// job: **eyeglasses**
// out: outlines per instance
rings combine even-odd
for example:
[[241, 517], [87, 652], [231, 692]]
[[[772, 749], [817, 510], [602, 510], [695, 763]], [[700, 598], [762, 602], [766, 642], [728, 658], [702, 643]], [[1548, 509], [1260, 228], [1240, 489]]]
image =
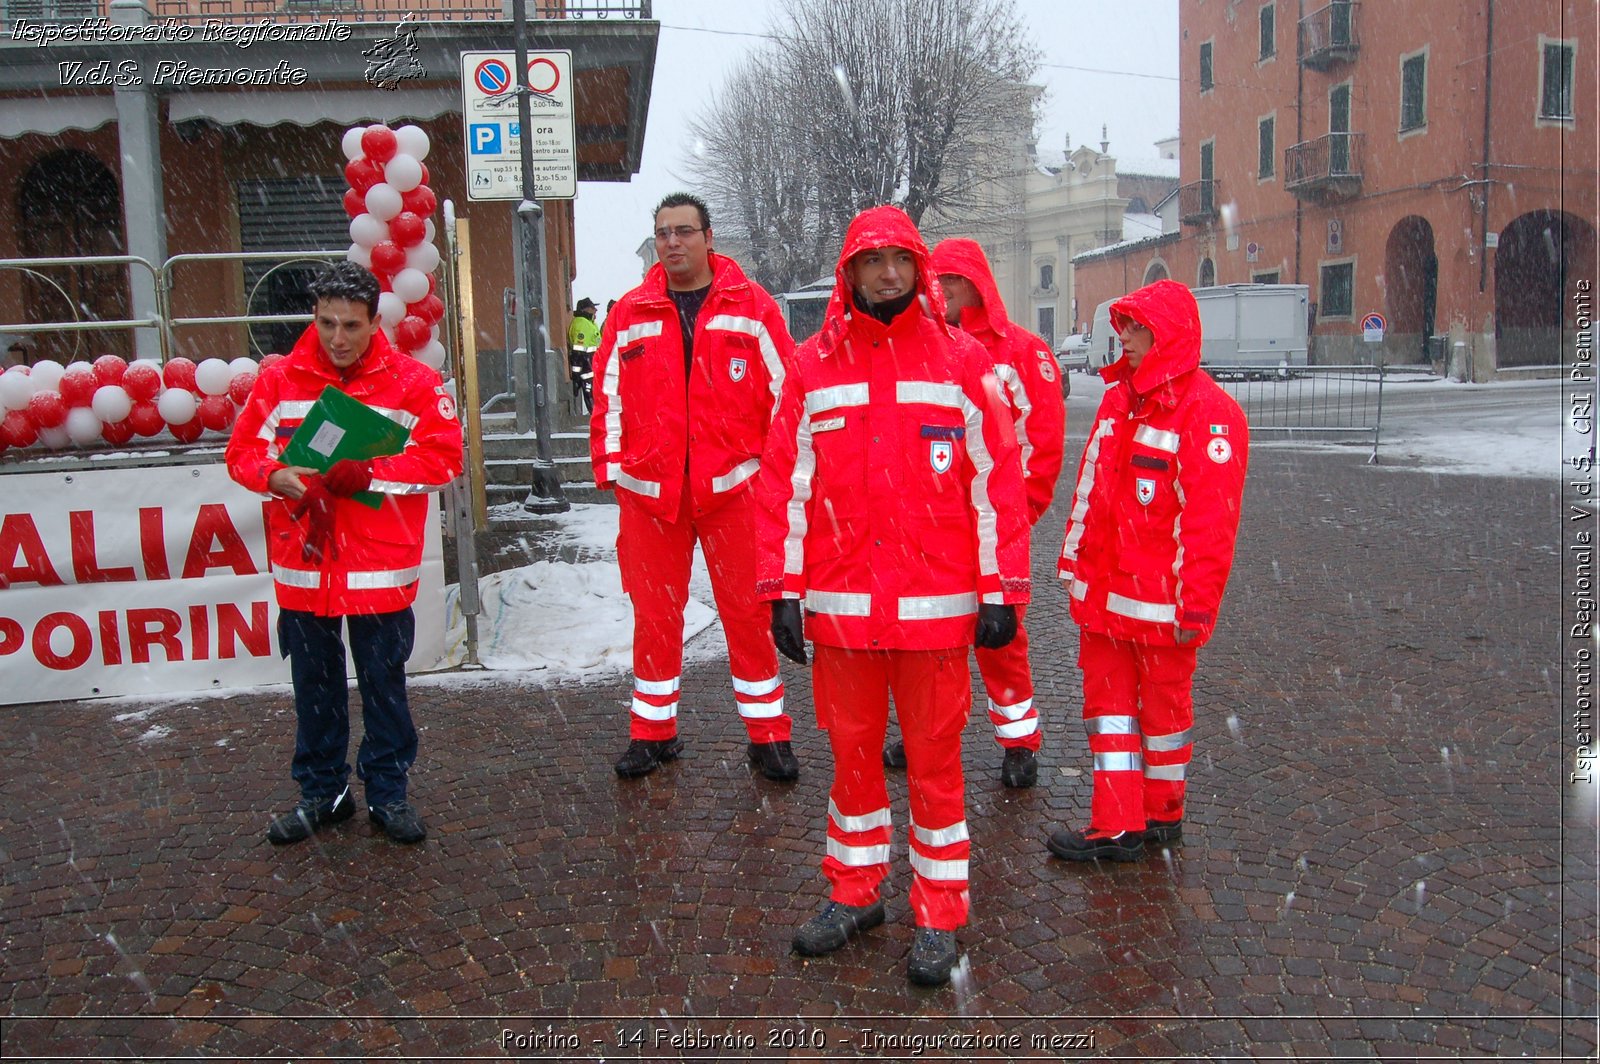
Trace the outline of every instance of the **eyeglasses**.
[[654, 238], [659, 241], [665, 241], [675, 235], [680, 241], [687, 241], [692, 235], [705, 231], [704, 228], [699, 228], [687, 225], [680, 225], [672, 227], [665, 227], [654, 229]]

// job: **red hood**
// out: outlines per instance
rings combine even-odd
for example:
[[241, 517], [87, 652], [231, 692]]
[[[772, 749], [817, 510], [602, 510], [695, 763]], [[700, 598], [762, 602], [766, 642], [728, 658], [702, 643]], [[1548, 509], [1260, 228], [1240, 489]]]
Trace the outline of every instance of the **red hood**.
[[935, 276], [951, 274], [964, 278], [977, 288], [982, 301], [982, 308], [967, 308], [962, 314], [964, 330], [972, 333], [971, 320], [975, 316], [980, 323], [1003, 339], [1007, 336], [1010, 323], [1005, 306], [992, 273], [992, 269], [981, 246], [975, 241], [968, 238], [951, 238], [938, 243], [930, 255]]
[[880, 206], [867, 209], [858, 214], [847, 229], [835, 274], [835, 287], [831, 295], [819, 339], [821, 352], [831, 352], [843, 337], [848, 322], [855, 311], [845, 268], [851, 258], [865, 250], [881, 247], [901, 247], [911, 251], [916, 261], [918, 273], [915, 286], [924, 311], [948, 334], [948, 327], [944, 320], [944, 302], [937, 285], [932, 282], [935, 275], [928, 250], [916, 226], [902, 209], [894, 206]]
[[1108, 380], [1128, 379], [1137, 394], [1149, 394], [1163, 384], [1197, 368], [1200, 362], [1202, 336], [1197, 304], [1189, 288], [1175, 280], [1159, 280], [1115, 301], [1110, 308], [1111, 327], [1118, 332], [1128, 320], [1138, 321], [1154, 333], [1154, 344], [1136, 372], [1128, 374], [1125, 357], [1104, 371]]

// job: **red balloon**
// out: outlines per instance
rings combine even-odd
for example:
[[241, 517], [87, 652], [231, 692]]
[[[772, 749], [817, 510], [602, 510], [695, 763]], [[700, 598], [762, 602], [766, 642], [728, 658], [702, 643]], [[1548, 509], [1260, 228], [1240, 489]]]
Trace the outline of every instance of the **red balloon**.
[[131, 423], [131, 417], [118, 422], [107, 422], [102, 424], [102, 436], [108, 442], [115, 445], [120, 445], [129, 442], [135, 434], [135, 430]]
[[200, 417], [197, 416], [181, 424], [165, 426], [179, 442], [188, 443], [193, 442], [201, 436], [205, 429]]
[[273, 365], [283, 360], [286, 356], [279, 353], [269, 353], [262, 358], [259, 364], [259, 370], [264, 371]]
[[421, 180], [418, 187], [426, 187], [430, 185], [429, 171], [425, 163], [418, 162], [421, 170]]
[[352, 219], [365, 212], [366, 208], [363, 193], [352, 188], [344, 194], [343, 201], [344, 209]]
[[102, 386], [120, 384], [128, 367], [128, 363], [119, 356], [108, 354], [103, 354], [92, 363], [98, 384]]
[[383, 181], [384, 175], [382, 167], [371, 159], [363, 158], [348, 162], [344, 171], [351, 188], [362, 196], [375, 185]]
[[40, 392], [34, 394], [28, 401], [27, 412], [34, 425], [41, 428], [60, 427], [66, 420], [68, 405], [61, 395], [51, 392]]
[[136, 400], [126, 421], [140, 437], [150, 437], [156, 435], [166, 426], [156, 403], [150, 399]]
[[374, 245], [371, 252], [372, 267], [375, 273], [392, 275], [405, 267], [406, 254], [403, 248], [391, 240], [384, 240]]
[[37, 428], [26, 412], [22, 410], [9, 411], [0, 422], [0, 439], [4, 439], [10, 446], [21, 448], [32, 445], [37, 439]]
[[427, 277], [429, 288], [429, 294], [432, 295], [435, 293], [437, 285], [436, 277], [431, 272], [426, 275]]
[[94, 369], [86, 363], [73, 363], [67, 368], [58, 385], [58, 391], [69, 407], [86, 407], [90, 405], [94, 392], [99, 385]]
[[392, 241], [404, 248], [410, 248], [420, 244], [426, 237], [426, 223], [422, 217], [410, 211], [403, 211], [389, 221], [389, 230]]
[[431, 330], [428, 322], [418, 316], [408, 315], [395, 328], [396, 340], [401, 349], [410, 352], [419, 349], [431, 339]]
[[196, 390], [196, 364], [190, 359], [180, 356], [167, 361], [163, 369], [163, 380], [166, 388], [180, 388], [192, 391]]
[[252, 389], [257, 378], [257, 372], [249, 371], [233, 377], [229, 385], [227, 395], [236, 405], [243, 406], [248, 400]]
[[156, 367], [146, 364], [128, 365], [120, 383], [134, 401], [154, 399], [160, 391], [162, 382], [161, 373]]
[[440, 323], [444, 315], [444, 303], [436, 296], [431, 294], [416, 302], [407, 306], [407, 314], [422, 318], [429, 326]]
[[437, 198], [424, 179], [424, 183], [411, 190], [402, 193], [402, 199], [403, 211], [413, 213], [425, 219], [433, 213], [437, 206]]
[[206, 429], [221, 430], [227, 429], [232, 423], [236, 414], [236, 409], [231, 399], [226, 394], [203, 397], [199, 405], [197, 419]]
[[397, 139], [393, 131], [382, 125], [365, 130], [360, 139], [364, 154], [376, 163], [385, 164], [396, 155], [398, 145]]

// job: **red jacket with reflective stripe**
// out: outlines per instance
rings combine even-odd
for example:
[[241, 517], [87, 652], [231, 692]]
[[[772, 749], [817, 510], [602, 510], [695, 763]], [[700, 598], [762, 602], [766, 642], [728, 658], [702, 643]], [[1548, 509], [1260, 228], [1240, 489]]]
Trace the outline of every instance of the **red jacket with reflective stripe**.
[[[758, 597], [805, 599], [808, 635], [816, 643], [854, 649], [942, 649], [972, 644], [978, 603], [1025, 603], [1029, 597], [1027, 522], [1018, 450], [988, 357], [977, 342], [944, 324], [938, 291], [928, 291], [929, 254], [910, 219], [897, 208], [879, 207], [860, 214], [849, 228], [824, 329], [799, 348], [763, 458], [758, 493]], [[844, 266], [859, 250], [888, 246], [908, 248], [917, 256], [920, 298], [887, 325], [851, 307]]]
[[712, 253], [713, 282], [696, 321], [692, 374], [686, 384], [682, 333], [676, 306], [667, 292], [665, 268], [653, 265], [642, 284], [622, 297], [607, 316], [594, 362], [594, 402], [591, 420], [591, 458], [597, 486], [631, 492], [647, 511], [664, 520], [675, 521], [686, 474], [695, 513], [709, 513], [748, 488], [756, 473], [769, 425], [793, 356], [793, 344], [777, 304], [765, 290], [745, 276], [735, 260]]
[[1175, 645], [1177, 628], [1199, 632], [1198, 646], [1210, 638], [1232, 563], [1248, 459], [1248, 427], [1238, 403], [1199, 368], [1201, 336], [1197, 304], [1188, 289], [1175, 281], [1159, 281], [1117, 301], [1111, 308], [1111, 326], [1119, 331], [1129, 318], [1150, 327], [1156, 340], [1136, 372], [1130, 370], [1125, 357], [1101, 372], [1111, 385], [1101, 402], [1080, 466], [1058, 572], [1071, 594], [1071, 615], [1085, 630], [1149, 644]]
[[462, 468], [462, 436], [455, 405], [436, 371], [392, 348], [382, 332], [375, 332], [368, 351], [344, 376], [325, 359], [313, 324], [284, 359], [262, 371], [235, 425], [225, 455], [231, 477], [249, 490], [268, 495], [268, 477], [285, 464], [277, 458], [322, 391], [330, 384], [412, 430], [401, 454], [374, 459], [371, 489], [385, 497], [376, 511], [350, 499], [335, 500], [333, 553], [318, 569], [301, 557], [308, 525], [291, 517], [294, 501], [273, 495], [265, 507], [270, 556], [279, 606], [326, 616], [391, 612], [408, 606], [416, 597], [425, 526], [431, 510], [425, 495], [458, 476]]
[[993, 361], [995, 373], [1011, 411], [1022, 459], [1030, 522], [1035, 525], [1052, 502], [1064, 460], [1065, 405], [1057, 362], [1045, 341], [1010, 320], [987, 259], [979, 243], [967, 238], [944, 239], [932, 251], [932, 268], [936, 275], [951, 274], [965, 278], [977, 288], [983, 305], [962, 309], [961, 328], [984, 346]]

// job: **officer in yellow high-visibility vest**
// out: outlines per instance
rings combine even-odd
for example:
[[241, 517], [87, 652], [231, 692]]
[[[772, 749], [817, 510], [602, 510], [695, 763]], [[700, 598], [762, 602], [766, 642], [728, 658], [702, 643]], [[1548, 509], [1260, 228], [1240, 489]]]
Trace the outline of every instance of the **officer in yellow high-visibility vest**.
[[573, 389], [574, 398], [582, 402], [582, 412], [587, 413], [592, 407], [592, 365], [594, 354], [600, 345], [601, 331], [595, 320], [597, 306], [594, 301], [586, 297], [577, 302], [568, 332], [569, 362], [569, 374]]

